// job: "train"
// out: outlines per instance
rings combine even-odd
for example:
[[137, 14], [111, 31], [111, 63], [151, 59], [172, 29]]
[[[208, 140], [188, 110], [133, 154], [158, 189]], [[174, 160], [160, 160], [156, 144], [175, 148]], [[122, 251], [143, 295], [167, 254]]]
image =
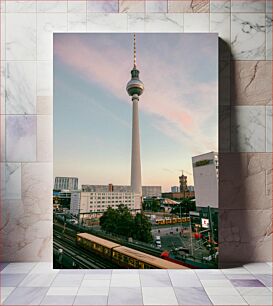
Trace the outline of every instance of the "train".
[[177, 217], [173, 218], [167, 217], [168, 218], [156, 219], [155, 223], [158, 225], [173, 224], [179, 223], [183, 223], [190, 222], [190, 217], [181, 217], [183, 218]]
[[182, 265], [171, 262], [161, 258], [156, 257], [128, 247], [119, 244], [99, 237], [93, 235], [88, 233], [79, 233], [76, 238], [76, 242], [78, 246], [95, 253], [115, 263], [121, 267], [131, 269], [187, 269], [187, 267]]

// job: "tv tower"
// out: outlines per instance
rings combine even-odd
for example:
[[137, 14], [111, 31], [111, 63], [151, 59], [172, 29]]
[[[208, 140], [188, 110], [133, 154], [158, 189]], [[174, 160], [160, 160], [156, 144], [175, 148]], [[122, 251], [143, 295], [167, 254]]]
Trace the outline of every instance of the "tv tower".
[[136, 67], [136, 35], [134, 34], [133, 42], [134, 52], [134, 57], [133, 55], [134, 61], [133, 68], [131, 71], [131, 80], [127, 84], [126, 88], [127, 92], [132, 98], [133, 107], [132, 122], [132, 138], [131, 173], [131, 187], [132, 191], [139, 197], [139, 205], [136, 205], [136, 208], [140, 210], [141, 206], [142, 189], [141, 180], [141, 169], [140, 146], [139, 123], [138, 108], [139, 96], [143, 93], [144, 89], [144, 85], [139, 78], [139, 71]]

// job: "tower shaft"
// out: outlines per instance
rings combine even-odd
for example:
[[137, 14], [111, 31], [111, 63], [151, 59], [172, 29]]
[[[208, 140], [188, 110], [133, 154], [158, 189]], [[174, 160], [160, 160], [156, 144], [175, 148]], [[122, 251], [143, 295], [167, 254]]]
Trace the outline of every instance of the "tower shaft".
[[138, 109], [138, 104], [139, 98], [137, 94], [134, 94], [132, 97], [133, 106], [132, 123], [132, 145], [131, 166], [131, 184], [132, 192], [133, 192], [141, 196], [142, 195], [141, 176], [141, 168], [140, 147], [139, 122]]

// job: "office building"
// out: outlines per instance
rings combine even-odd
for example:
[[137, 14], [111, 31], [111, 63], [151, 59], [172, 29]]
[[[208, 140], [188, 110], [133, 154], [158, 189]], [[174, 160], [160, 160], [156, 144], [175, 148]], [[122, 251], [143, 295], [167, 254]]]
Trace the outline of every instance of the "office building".
[[78, 178], [74, 177], [55, 177], [54, 189], [57, 190], [77, 190], [78, 188]]

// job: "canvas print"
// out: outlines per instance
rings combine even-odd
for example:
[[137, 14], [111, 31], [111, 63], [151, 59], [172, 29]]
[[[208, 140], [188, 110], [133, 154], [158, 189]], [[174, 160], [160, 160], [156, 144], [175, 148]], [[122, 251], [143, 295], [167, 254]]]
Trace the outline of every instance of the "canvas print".
[[69, 269], [164, 269], [217, 268], [218, 256], [218, 53], [218, 34], [150, 33], [84, 33], [55, 33], [53, 41], [54, 61], [54, 140], [53, 241], [54, 268]]

